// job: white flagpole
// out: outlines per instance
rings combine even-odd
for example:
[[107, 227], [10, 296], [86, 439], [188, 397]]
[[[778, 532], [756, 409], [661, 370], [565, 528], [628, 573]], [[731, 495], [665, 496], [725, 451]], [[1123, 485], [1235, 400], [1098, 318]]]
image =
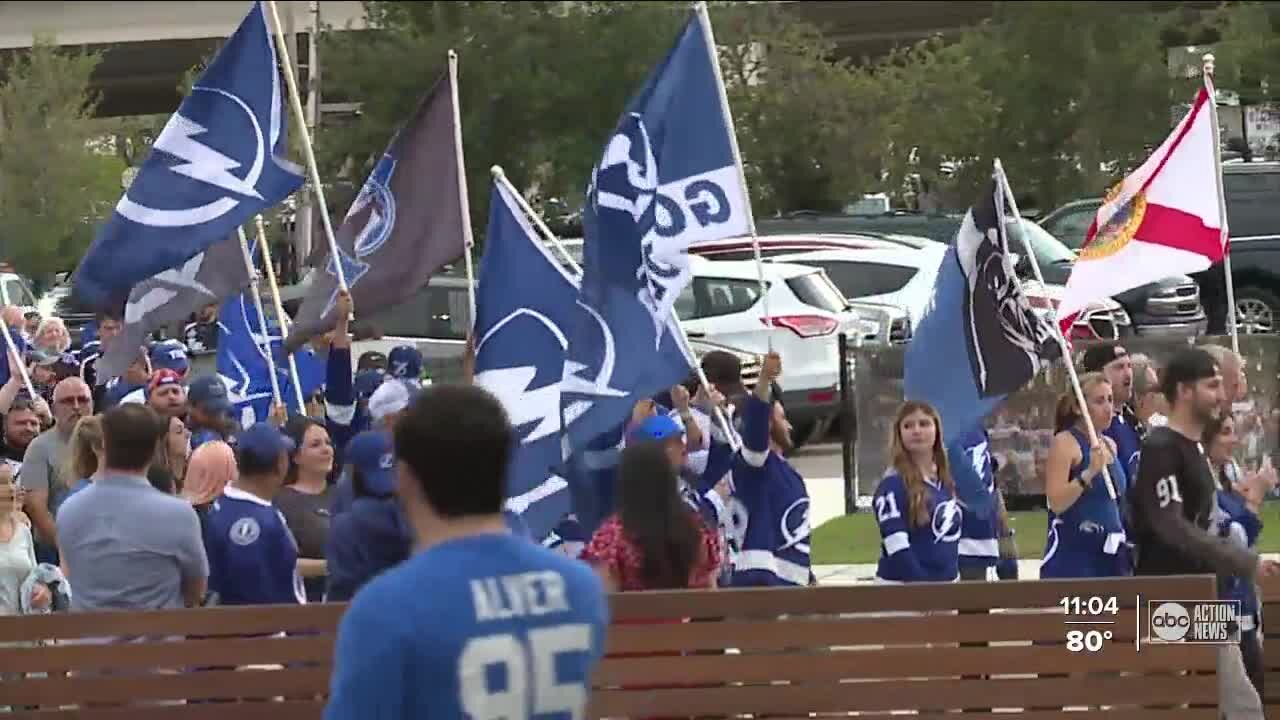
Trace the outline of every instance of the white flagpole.
[[[287, 338], [290, 330], [290, 323], [282, 302], [265, 231], [262, 215], [258, 214], [255, 219], [257, 232], [258, 243], [261, 250], [265, 269], [276, 315], [281, 329], [282, 341]], [[306, 403], [302, 392], [294, 353], [290, 353], [287, 358], [291, 382], [299, 405], [299, 414], [306, 414]]]
[[[565, 259], [571, 271], [581, 279], [582, 269], [563, 246], [559, 239], [545, 224], [529, 205], [523, 196], [511, 183], [500, 166], [495, 165], [490, 168], [492, 176], [508, 190], [522, 210], [548, 242], [558, 249]], [[680, 324], [673, 308], [670, 312], [670, 319], [679, 332], [674, 333], [675, 339], [687, 357], [695, 358], [684, 329]], [[715, 419], [721, 424], [734, 452], [739, 449], [736, 435], [721, 408], [717, 405], [714, 409]], [[695, 360], [693, 364], [700, 383], [710, 392], [711, 386], [700, 363]]]
[[458, 57], [456, 51], [451, 48], [448, 52], [448, 64], [452, 101], [455, 149], [457, 164], [458, 188], [461, 207], [464, 243], [464, 263], [467, 276], [472, 328], [474, 328], [476, 312], [475, 284], [472, 253], [474, 242], [471, 222], [461, 123], [457, 73]]
[[327, 205], [310, 136], [307, 130], [307, 117], [293, 72], [287, 41], [284, 36], [275, 0], [264, 0], [273, 20], [274, 28], [273, 33], [285, 77], [292, 110], [299, 126], [307, 166], [317, 201], [331, 256], [333, 258], [338, 286], [345, 291], [349, 290], [341, 263], [337, 260], [340, 256], [331, 222]]
[[1214, 146], [1215, 174], [1220, 230], [1220, 239], [1224, 252], [1225, 285], [1227, 297], [1227, 311], [1226, 315], [1233, 351], [1239, 356], [1238, 322], [1229, 249], [1229, 232], [1223, 183], [1218, 113], [1216, 103], [1216, 92], [1214, 80], [1215, 66], [1215, 58], [1213, 54], [1204, 54], [1203, 59], [1203, 76], [1204, 86], [1208, 94], [1208, 102]]
[[277, 405], [282, 403], [282, 395], [279, 385], [276, 366], [269, 338], [268, 326], [261, 298], [257, 271], [254, 266], [246, 235], [242, 227], [238, 227], [237, 231], [243, 259], [246, 269], [249, 274], [251, 292], [259, 322], [259, 330], [267, 341], [264, 350], [267, 360], [273, 395], [273, 403]]
[[698, 1], [693, 6], [707, 40], [711, 65], [713, 69], [724, 119], [727, 127], [730, 144], [743, 196], [742, 200], [756, 265], [764, 319], [767, 330], [768, 346], [772, 352], [772, 325], [761, 251], [744, 169], [734, 123], [721, 70], [712, 27], [705, 1]]
[[[1088, 407], [1076, 369], [1072, 360], [1070, 347], [1057, 320], [1056, 311], [1050, 310], [1049, 321], [1062, 353], [1063, 358], [1081, 414], [1085, 422], [1091, 445], [1097, 445], [1100, 441], [1098, 432], [1087, 411]], [[1019, 223], [1020, 235], [1024, 249], [1037, 280], [1043, 287], [1047, 287], [1024, 225], [1025, 221], [1021, 215], [1001, 162], [997, 157], [994, 161], [994, 170], [1002, 192], [1008, 200], [1010, 209]], [[1118, 494], [1113, 480], [1107, 467], [1103, 467], [1103, 475], [1108, 493], [1112, 500], [1118, 500]], [[1004, 218], [998, 218], [998, 222], [1004, 222]]]
[[28, 393], [33, 400], [40, 397], [36, 392], [30, 378], [29, 373], [21, 354], [17, 350], [16, 346], [7, 323], [3, 318], [3, 313], [0, 313], [0, 332], [2, 332], [8, 353], [14, 358], [18, 367], [20, 376]]

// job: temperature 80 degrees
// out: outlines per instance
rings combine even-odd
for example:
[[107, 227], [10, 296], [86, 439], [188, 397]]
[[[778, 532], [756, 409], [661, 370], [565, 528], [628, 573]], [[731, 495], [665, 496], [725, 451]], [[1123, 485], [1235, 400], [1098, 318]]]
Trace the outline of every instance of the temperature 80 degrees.
[[1066, 647], [1070, 652], [1077, 653], [1082, 651], [1097, 652], [1101, 650], [1105, 641], [1110, 641], [1113, 637], [1113, 632], [1109, 630], [1092, 630], [1069, 630], [1066, 634]]

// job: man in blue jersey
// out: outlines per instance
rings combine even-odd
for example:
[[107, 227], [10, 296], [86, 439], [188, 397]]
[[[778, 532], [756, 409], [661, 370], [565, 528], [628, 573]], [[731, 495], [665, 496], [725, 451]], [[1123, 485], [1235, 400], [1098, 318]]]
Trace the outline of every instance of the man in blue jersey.
[[499, 401], [480, 387], [450, 384], [430, 386], [411, 406], [394, 431], [398, 495], [416, 537], [417, 551], [408, 560], [378, 576], [362, 589], [344, 615], [338, 633], [327, 720], [583, 717], [592, 674], [602, 654], [608, 613], [602, 584], [588, 566], [511, 535], [503, 518], [509, 459], [517, 443], [508, 418]]
[[188, 413], [186, 424], [192, 435], [191, 442], [192, 452], [203, 443], [221, 439], [233, 445], [237, 424], [232, 416], [233, 410], [226, 386], [219, 375], [204, 375], [192, 380], [187, 390]]
[[[803, 478], [784, 457], [791, 446], [791, 428], [781, 404], [775, 399], [774, 383], [782, 374], [782, 358], [774, 351], [764, 357], [758, 382], [751, 393], [736, 399], [736, 414], [741, 420], [741, 450], [734, 456], [731, 468], [735, 499], [745, 517], [745, 529], [741, 535], [741, 549], [736, 558], [732, 582], [733, 586], [806, 585], [813, 583], [810, 554], [809, 498]], [[716, 462], [713, 456], [708, 461], [709, 467]], [[720, 431], [712, 425], [713, 437]]]
[[1140, 451], [1145, 431], [1131, 406], [1133, 395], [1134, 375], [1132, 361], [1125, 348], [1115, 343], [1103, 343], [1089, 347], [1083, 356], [1082, 365], [1084, 372], [1102, 372], [1112, 387], [1116, 410], [1110, 427], [1097, 429], [1115, 442], [1120, 465], [1126, 470], [1125, 477], [1113, 479], [1119, 497], [1124, 497], [1134, 478], [1128, 477], [1129, 468], [1137, 468], [1136, 458]]
[[210, 566], [209, 588], [224, 605], [255, 604], [305, 603], [303, 584], [297, 569], [297, 544], [282, 514], [272, 503], [287, 473], [294, 443], [270, 423], [258, 423], [238, 435], [236, 452], [239, 475], [212, 504], [206, 524], [205, 544]]

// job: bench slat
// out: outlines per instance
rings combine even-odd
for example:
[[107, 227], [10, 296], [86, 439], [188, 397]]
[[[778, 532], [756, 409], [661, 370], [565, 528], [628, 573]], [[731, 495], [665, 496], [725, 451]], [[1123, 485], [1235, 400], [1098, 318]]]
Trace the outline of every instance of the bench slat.
[[67, 669], [134, 668], [179, 668], [197, 664], [201, 666], [238, 665], [250, 662], [257, 664], [317, 662], [328, 666], [332, 660], [335, 637], [330, 635], [277, 638], [226, 638], [104, 645], [61, 645], [50, 647], [12, 648], [0, 653], [0, 673], [54, 671]]
[[[707, 622], [611, 625], [606, 644], [606, 653], [649, 652], [668, 650], [711, 650], [733, 648], [749, 651], [822, 646], [889, 645], [940, 642], [979, 642], [1030, 641], [1064, 643], [1068, 628], [1061, 613], [1037, 614], [1000, 614], [965, 614], [961, 623], [955, 615], [927, 615], [911, 617], [853, 618], [822, 618], [800, 617], [775, 620], [734, 620]], [[1122, 610], [1115, 618], [1115, 624], [1096, 628], [1114, 632], [1113, 642], [1132, 644], [1136, 629], [1136, 610]]]
[[1127, 705], [1200, 704], [1217, 706], [1217, 677], [1194, 675], [1177, 677], [1147, 676], [1136, 682], [1132, 678], [1076, 677], [1056, 679], [978, 680], [930, 680], [922, 682], [812, 683], [785, 685], [677, 689], [597, 690], [592, 693], [588, 716], [595, 718], [661, 716], [684, 717], [703, 715], [869, 711], [1028, 707], [1027, 698], [1036, 698], [1034, 707], [1048, 709], [1088, 704]]
[[[1063, 716], [1061, 710], [1037, 710], [1011, 715], [1006, 712], [965, 712], [963, 720], [1062, 720], [1065, 716], [1067, 720], [1219, 720], [1218, 712], [1211, 707], [1185, 708], [1181, 710], [1136, 710], [1132, 707], [1113, 707], [1106, 710], [1079, 710]], [[808, 715], [792, 716], [771, 715], [768, 720], [816, 720]], [[824, 720], [835, 717], [852, 717], [838, 712], [818, 712], [817, 717]]]
[[42, 615], [0, 617], [0, 642], [141, 635], [190, 635], [215, 636], [269, 634], [281, 631], [334, 633], [347, 604], [310, 604], [287, 606], [246, 606], [135, 612], [61, 613]]
[[37, 679], [0, 683], [0, 705], [40, 705], [55, 706], [88, 703], [119, 703], [132, 701], [235, 698], [266, 699], [282, 695], [303, 698], [327, 693], [331, 670], [327, 667], [302, 669], [268, 670], [215, 670], [169, 674], [158, 673], [102, 675]]
[[1216, 671], [1218, 650], [1211, 646], [1153, 646], [1135, 654], [1132, 647], [1111, 645], [1096, 653], [1075, 653], [1043, 647], [928, 647], [806, 653], [736, 655], [691, 655], [676, 657], [606, 658], [593, 678], [596, 687], [656, 684], [789, 681], [806, 683], [859, 679], [954, 677], [965, 675], [1004, 675], [1102, 672], [1151, 673], [1184, 670]]
[[1216, 588], [1210, 576], [1171, 576], [1076, 580], [1057, 579], [992, 583], [918, 583], [906, 585], [840, 586], [806, 588], [801, 594], [793, 588], [753, 588], [732, 590], [732, 597], [723, 592], [652, 591], [615, 594], [610, 598], [612, 620], [678, 618], [740, 618], [788, 615], [879, 612], [891, 608], [897, 611], [984, 610], [992, 608], [1053, 608], [1067, 596], [1117, 598], [1119, 607], [1134, 607], [1139, 594], [1144, 600], [1191, 600], [1216, 598]]
[[20, 720], [127, 720], [241, 720], [320, 720], [323, 716], [325, 702], [312, 700], [292, 700], [280, 702], [255, 702], [203, 704], [190, 704], [159, 707], [126, 707], [111, 709], [84, 709], [50, 710], [34, 712], [21, 712], [5, 715], [5, 719]]

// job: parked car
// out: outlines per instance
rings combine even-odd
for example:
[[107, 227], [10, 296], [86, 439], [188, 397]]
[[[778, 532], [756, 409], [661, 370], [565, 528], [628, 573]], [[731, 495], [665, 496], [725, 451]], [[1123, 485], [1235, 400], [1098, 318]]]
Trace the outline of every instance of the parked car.
[[[872, 238], [888, 239], [910, 233], [950, 245], [963, 220], [964, 214], [926, 214], [906, 212], [895, 212], [878, 216], [821, 215], [812, 213], [797, 213], [787, 217], [770, 219], [759, 223], [758, 230], [763, 235], [775, 235], [855, 233]], [[1131, 320], [1129, 328], [1121, 327], [1122, 334], [1155, 335], [1193, 337], [1204, 333], [1208, 322], [1199, 302], [1199, 289], [1195, 281], [1186, 276], [1175, 276], [1118, 295], [1113, 298], [1123, 307]], [[1027, 221], [1028, 237], [1046, 283], [1065, 286], [1075, 259], [1075, 253], [1042, 227]], [[1023, 249], [1021, 223], [1009, 218], [1010, 246], [1017, 251]], [[1025, 260], [1017, 268], [1020, 277], [1026, 279], [1034, 276], [1030, 262]]]
[[[1226, 201], [1230, 239], [1230, 256], [1239, 331], [1247, 334], [1280, 332], [1276, 317], [1280, 312], [1280, 161], [1223, 164], [1223, 188]], [[1101, 197], [1072, 201], [1050, 212], [1039, 223], [1073, 249], [1080, 248], [1102, 202]], [[1198, 284], [1201, 302], [1208, 313], [1208, 332], [1225, 335], [1227, 306], [1225, 272], [1220, 265], [1192, 275]], [[1153, 311], [1170, 310], [1190, 301], [1190, 295], [1185, 292], [1181, 295], [1153, 297]]]
[[[907, 314], [907, 337], [918, 326], [928, 305], [946, 249], [938, 243], [929, 243], [928, 247], [917, 249], [875, 250], [823, 250], [776, 256], [775, 261], [805, 264], [823, 268], [848, 299], [893, 305], [904, 309]], [[1107, 300], [1094, 303], [1078, 317], [1072, 329], [1071, 339], [1114, 339], [1131, 324], [1127, 315], [1117, 302]], [[1058, 306], [1063, 288], [1055, 285], [1044, 286], [1032, 279], [1024, 279], [1022, 288], [1033, 310], [1043, 317]]]
[[[937, 270], [947, 249], [944, 245], [927, 238], [899, 235], [831, 234], [768, 236], [759, 238], [762, 257], [769, 260], [807, 264], [823, 268], [850, 302], [869, 302], [902, 308], [906, 313], [895, 322], [884, 342], [906, 343], [920, 320], [936, 280]], [[1072, 333], [1074, 339], [1113, 339], [1131, 332], [1131, 318], [1117, 302], [1106, 300], [1093, 303], [1077, 320]], [[755, 255], [750, 239], [733, 239], [694, 246], [689, 251], [704, 257], [727, 260], [745, 260]], [[1056, 308], [1061, 296], [1062, 287], [1051, 283], [1044, 287], [1030, 277], [1022, 277], [1023, 289], [1033, 309], [1044, 315]]]

